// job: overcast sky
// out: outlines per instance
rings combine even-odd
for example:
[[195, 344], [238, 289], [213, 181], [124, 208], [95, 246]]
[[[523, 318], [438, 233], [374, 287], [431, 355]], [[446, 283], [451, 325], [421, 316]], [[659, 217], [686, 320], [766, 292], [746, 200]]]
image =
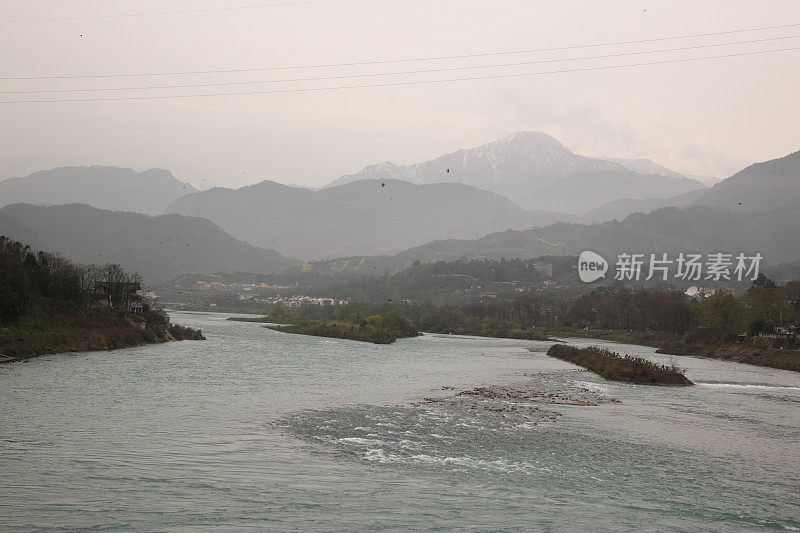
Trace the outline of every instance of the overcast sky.
[[[1, 101], [109, 98], [304, 89], [569, 70], [744, 53], [751, 54], [710, 60], [441, 83], [225, 96], [114, 101], [0, 104], [0, 176], [7, 177], [58, 166], [96, 164], [169, 169], [197, 184], [236, 187], [266, 179], [315, 187], [380, 160], [409, 163], [426, 160], [459, 148], [475, 146], [522, 130], [540, 130], [555, 136], [576, 153], [614, 157], [646, 157], [684, 173], [724, 177], [753, 162], [782, 156], [799, 149], [800, 49], [759, 55], [750, 52], [800, 47], [800, 1], [630, 2], [499, 0], [347, 0], [298, 3], [294, 0], [75, 1], [0, 2], [0, 71], [4, 77], [80, 76], [290, 67], [504, 52], [670, 37], [796, 24], [792, 27], [644, 43], [443, 60], [232, 73], [64, 79], [0, 80]], [[101, 92], [7, 93], [16, 91], [221, 84], [229, 85]], [[345, 76], [405, 71], [397, 75], [232, 85], [242, 82]], [[201, 9], [215, 11], [141, 16], [104, 16]], [[270, 3], [294, 4], [243, 9], [217, 9]], [[544, 63], [540, 62], [601, 55], [618, 56]], [[525, 62], [529, 64], [475, 69], [469, 67]], [[408, 74], [412, 71], [455, 68], [460, 70]], [[620, 55], [657, 50], [657, 54]], [[702, 46], [691, 50], [662, 50]]]

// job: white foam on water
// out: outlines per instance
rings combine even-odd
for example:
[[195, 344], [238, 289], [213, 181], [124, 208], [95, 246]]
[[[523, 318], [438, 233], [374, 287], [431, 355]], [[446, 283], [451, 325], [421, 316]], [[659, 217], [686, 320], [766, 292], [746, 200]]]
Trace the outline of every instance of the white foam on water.
[[451, 466], [462, 467], [470, 469], [489, 470], [498, 471], [504, 473], [529, 469], [532, 465], [525, 463], [519, 463], [502, 459], [488, 460], [477, 459], [469, 456], [454, 456], [440, 457], [423, 454], [419, 454], [409, 457], [414, 461], [425, 464], [436, 464], [444, 466]]
[[362, 454], [363, 459], [367, 460], [367, 461], [385, 464], [396, 462], [398, 462], [402, 459], [398, 456], [390, 453], [386, 453], [382, 448], [371, 448]]
[[385, 444], [384, 441], [377, 439], [364, 438], [356, 437], [344, 437], [346, 438], [341, 438], [334, 441], [337, 443], [353, 444], [360, 445], [366, 445]]
[[695, 385], [708, 387], [725, 388], [759, 389], [766, 390], [770, 389], [779, 390], [800, 390], [800, 387], [796, 386], [783, 386], [759, 384], [735, 383], [702, 382], [694, 381]]
[[583, 381], [570, 381], [569, 383], [575, 384], [588, 390], [597, 393], [608, 394], [609, 390], [608, 386], [601, 384]]

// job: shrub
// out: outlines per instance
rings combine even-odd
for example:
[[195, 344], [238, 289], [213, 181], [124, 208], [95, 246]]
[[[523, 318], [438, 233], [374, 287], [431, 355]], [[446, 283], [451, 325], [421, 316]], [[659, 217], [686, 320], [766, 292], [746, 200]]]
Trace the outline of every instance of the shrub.
[[652, 385], [692, 385], [693, 383], [681, 373], [677, 367], [657, 364], [640, 357], [625, 356], [603, 349], [592, 347], [582, 349], [570, 346], [557, 344], [548, 349], [547, 355], [572, 363], [592, 371], [606, 379], [610, 380]]

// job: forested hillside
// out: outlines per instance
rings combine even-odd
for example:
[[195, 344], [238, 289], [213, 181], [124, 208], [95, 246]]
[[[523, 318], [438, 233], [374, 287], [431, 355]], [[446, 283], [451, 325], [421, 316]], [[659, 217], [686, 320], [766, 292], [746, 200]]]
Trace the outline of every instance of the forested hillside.
[[[166, 316], [143, 305], [134, 313], [129, 311], [131, 292], [121, 292], [120, 287], [138, 285], [139, 275], [129, 273], [117, 265], [76, 265], [61, 256], [41, 251], [37, 252], [21, 243], [0, 235], [0, 361], [56, 352], [107, 349], [185, 338], [203, 338], [199, 332], [170, 324]], [[108, 294], [99, 292], [101, 285], [110, 288]]]

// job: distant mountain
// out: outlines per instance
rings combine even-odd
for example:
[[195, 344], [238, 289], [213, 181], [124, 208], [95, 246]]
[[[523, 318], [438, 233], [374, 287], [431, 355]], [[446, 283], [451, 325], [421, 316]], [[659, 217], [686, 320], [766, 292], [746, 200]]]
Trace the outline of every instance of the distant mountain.
[[140, 272], [148, 283], [164, 282], [186, 273], [251, 270], [262, 272], [275, 272], [297, 265], [299, 261], [289, 259], [272, 250], [260, 249], [235, 239], [207, 220], [174, 214], [154, 217], [133, 213], [102, 210], [81, 204], [60, 205], [48, 207], [25, 204], [13, 204], [0, 209], [0, 233], [18, 239], [25, 236], [19, 234], [19, 228], [11, 225], [14, 220], [40, 237], [39, 246], [49, 251], [58, 251], [75, 262], [100, 264], [119, 263], [128, 270]]
[[686, 176], [669, 169], [649, 159], [633, 159], [611, 158], [602, 158], [608, 161], [617, 163], [634, 172], [645, 175], [657, 175], [678, 178], [686, 178], [692, 176]]
[[698, 190], [706, 190], [702, 184], [687, 178], [678, 178], [659, 175], [644, 175], [628, 170], [614, 170], [588, 173], [580, 173], [562, 179], [536, 193], [522, 204], [546, 205], [556, 211], [585, 213], [614, 200], [619, 199], [622, 194], [624, 198], [641, 199], [657, 197], [667, 197]]
[[783, 263], [771, 267], [766, 270], [765, 274], [774, 281], [778, 283], [783, 283], [800, 279], [800, 260], [791, 262]]
[[688, 175], [685, 177], [689, 177], [701, 183], [707, 187], [711, 187], [724, 179], [717, 176], [707, 175], [695, 175], [691, 174], [693, 175]]
[[800, 202], [800, 150], [781, 158], [754, 164], [715, 185], [698, 200], [699, 204], [715, 207], [724, 207], [734, 210], [749, 213], [784, 206], [793, 205]]
[[647, 160], [608, 160], [574, 154], [553, 137], [539, 132], [520, 132], [505, 138], [470, 149], [462, 149], [426, 162], [400, 166], [387, 162], [367, 167], [355, 174], [343, 176], [331, 183], [328, 187], [365, 179], [398, 179], [420, 184], [449, 182], [466, 184], [506, 196], [524, 207], [580, 214], [586, 209], [588, 195], [583, 194], [581, 190], [573, 190], [570, 197], [576, 201], [573, 207], [569, 201], [560, 201], [560, 207], [548, 204], [549, 198], [540, 197], [539, 193], [562, 179], [580, 175], [605, 192], [604, 200], [589, 207], [597, 207], [605, 201], [632, 196], [625, 186], [631, 176], [638, 176], [639, 171], [666, 177], [665, 182], [642, 177], [642, 183], [637, 189], [636, 197], [648, 197], [669, 196], [685, 192], [687, 187], [700, 188], [705, 186]]
[[80, 202], [102, 209], [129, 211], [153, 215], [161, 214], [166, 206], [180, 196], [197, 191], [194, 187], [175, 178], [168, 170], [152, 169], [139, 173], [130, 169], [106, 166], [92, 166], [90, 167], [63, 167], [34, 173], [28, 176], [11, 178], [0, 181], [0, 206], [16, 203], [45, 204], [54, 205]]
[[526, 211], [506, 198], [496, 194], [461, 184], [439, 184], [417, 185], [401, 180], [385, 179], [360, 181], [318, 191], [296, 188], [269, 181], [236, 190], [217, 188], [195, 193], [179, 198], [167, 208], [167, 212], [208, 218], [236, 237], [255, 245], [274, 248], [287, 255], [308, 260], [361, 255], [378, 255], [392, 253], [436, 239], [477, 237], [498, 230], [513, 228], [529, 228], [564, 218], [558, 214]]
[[43, 248], [41, 237], [35, 232], [16, 218], [0, 211], [0, 234], [14, 240], [30, 246], [35, 249], [39, 250]]
[[633, 213], [648, 213], [666, 207], [687, 207], [693, 204], [707, 193], [707, 189], [697, 189], [678, 195], [666, 198], [650, 198], [640, 199], [626, 198], [610, 201], [590, 211], [579, 217], [578, 222], [585, 224], [592, 224], [615, 220], [622, 220]]
[[638, 199], [627, 198], [611, 201], [584, 214], [578, 219], [583, 223], [593, 223], [614, 220], [621, 220], [631, 214], [638, 212], [648, 213], [660, 208], [669, 206], [684, 207], [695, 204], [727, 208], [737, 212], [751, 213], [800, 203], [800, 152], [795, 152], [782, 158], [755, 164], [719, 182], [710, 189], [699, 189], [670, 197]]
[[396, 257], [399, 262], [418, 260], [425, 261], [482, 258], [528, 258], [547, 255], [576, 255], [585, 249], [603, 254], [610, 262], [618, 253], [677, 253], [682, 252], [710, 253], [723, 251], [727, 253], [760, 252], [764, 257], [765, 264], [776, 264], [800, 259], [800, 241], [796, 237], [796, 228], [800, 228], [800, 204], [752, 214], [736, 213], [726, 209], [696, 205], [683, 209], [668, 207], [646, 214], [637, 213], [620, 222], [609, 222], [592, 225], [560, 223], [527, 231], [508, 231], [492, 234], [477, 240], [447, 240], [434, 242], [405, 251]]
[[519, 132], [508, 137], [470, 149], [462, 149], [439, 157], [430, 161], [404, 166], [398, 166], [388, 162], [370, 166], [355, 174], [343, 176], [331, 183], [329, 187], [364, 179], [401, 179], [420, 184], [450, 182], [462, 183], [506, 195], [520, 192], [519, 187], [539, 189], [552, 183], [563, 177], [577, 173], [603, 170], [624, 169], [622, 165], [598, 159], [573, 154], [556, 139], [546, 134], [538, 132]]

